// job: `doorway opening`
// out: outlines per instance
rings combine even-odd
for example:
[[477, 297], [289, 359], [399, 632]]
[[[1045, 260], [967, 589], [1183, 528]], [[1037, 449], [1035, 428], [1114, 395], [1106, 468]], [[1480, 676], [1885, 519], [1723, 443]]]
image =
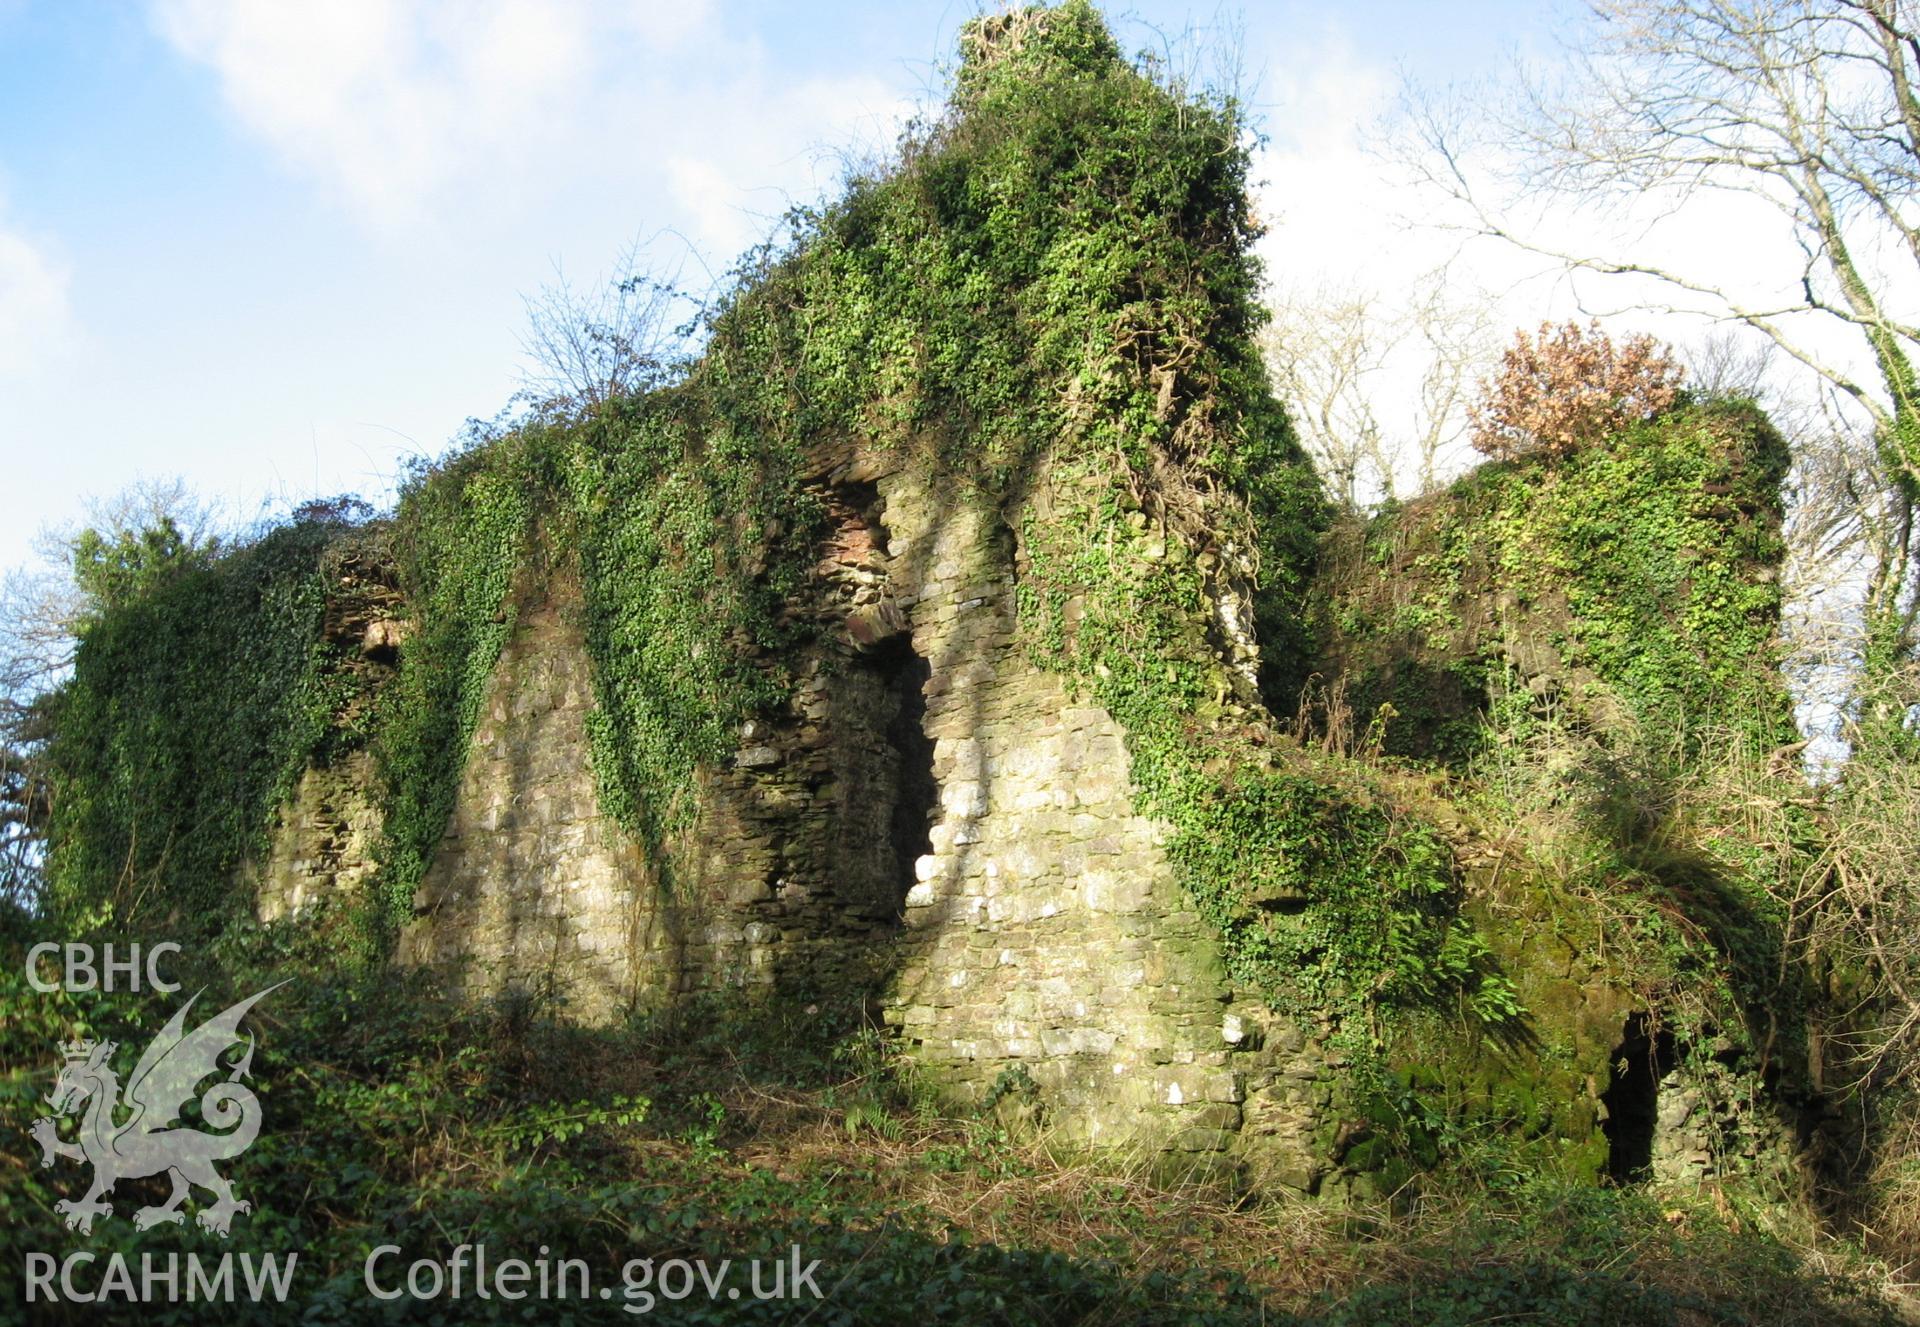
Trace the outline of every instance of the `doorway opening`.
[[1601, 1098], [1608, 1115], [1602, 1126], [1608, 1141], [1608, 1174], [1617, 1185], [1641, 1183], [1650, 1177], [1658, 1111], [1658, 1085], [1678, 1063], [1672, 1033], [1657, 1026], [1651, 1013], [1641, 1011], [1630, 1014], [1623, 1025], [1621, 1042], [1613, 1050], [1611, 1082]]

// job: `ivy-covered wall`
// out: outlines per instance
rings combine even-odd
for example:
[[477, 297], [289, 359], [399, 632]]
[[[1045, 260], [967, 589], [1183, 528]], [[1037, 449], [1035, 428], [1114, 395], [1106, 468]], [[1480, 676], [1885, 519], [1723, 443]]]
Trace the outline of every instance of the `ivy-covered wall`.
[[1494, 1128], [1532, 1141], [1539, 1155], [1593, 1177], [1692, 1176], [1758, 1169], [1793, 1184], [1797, 1139], [1817, 1115], [1805, 1073], [1805, 978], [1782, 942], [1781, 887], [1807, 843], [1753, 838], [1738, 800], [1706, 770], [1754, 770], [1792, 757], [1795, 729], [1777, 665], [1785, 444], [1761, 413], [1745, 402], [1692, 401], [1563, 459], [1485, 464], [1440, 493], [1330, 530], [1313, 597], [1317, 666], [1305, 709], [1318, 733], [1336, 730], [1427, 774], [1464, 881], [1466, 909], [1526, 1015], [1491, 1039], [1422, 1014], [1389, 1036], [1390, 1086], [1372, 1102], [1355, 1165], [1363, 1170], [1388, 1154], [1429, 1160]]
[[54, 699], [51, 757], [54, 789], [48, 870], [49, 902], [67, 916], [158, 920], [181, 936], [209, 935], [253, 900], [235, 886], [241, 864], [264, 853], [275, 810], [291, 792], [311, 753], [321, 752], [350, 681], [336, 665], [347, 649], [323, 633], [329, 559], [347, 533], [336, 522], [301, 520], [213, 558], [183, 557], [150, 568], [138, 592], [100, 598], [82, 627], [73, 676]]
[[[705, 353], [652, 393], [488, 433], [412, 478], [390, 522], [302, 521], [109, 609], [87, 632], [62, 711], [53, 876], [66, 906], [124, 905], [218, 930], [265, 880], [264, 914], [320, 896], [359, 960], [435, 962], [478, 996], [549, 981], [595, 1017], [695, 991], [745, 985], [800, 1002], [824, 988], [866, 994], [953, 1099], [1043, 1118], [1090, 1142], [1148, 1141], [1198, 1167], [1241, 1166], [1277, 1184], [1330, 1193], [1378, 1179], [1455, 1127], [1524, 1129], [1598, 1174], [1613, 1032], [1658, 983], [1605, 949], [1590, 894], [1562, 908], [1560, 868], [1499, 866], [1515, 826], [1481, 799], [1475, 761], [1501, 726], [1563, 710], [1607, 749], [1623, 725], [1693, 729], [1744, 704], [1771, 731], [1785, 711], [1744, 681], [1765, 658], [1777, 610], [1779, 448], [1762, 420], [1734, 406], [1691, 406], [1556, 468], [1497, 466], [1363, 531], [1335, 527], [1260, 364], [1246, 127], [1235, 105], [1165, 83], [1128, 60], [1086, 2], [970, 23], [950, 107], [903, 144], [898, 162], [749, 256], [707, 323]], [[1674, 923], [1663, 1006], [1724, 1017], [1763, 993], [1739, 982], [1765, 952], [1766, 918], [1739, 913], [1711, 945]], [[1578, 869], [1633, 878], [1641, 901], [1726, 885], [1738, 872], [1651, 861], [1636, 830]], [[1360, 741], [1284, 724], [1316, 667], [1320, 714], [1359, 713]], [[1566, 912], [1578, 962], [1542, 952], [1537, 935]], [[1380, 760], [1378, 748], [1451, 762], [1451, 771]]]
[[1756, 408], [1743, 402], [1691, 403], [1556, 463], [1512, 462], [1485, 464], [1443, 491], [1366, 520], [1345, 520], [1330, 536], [1313, 603], [1321, 676], [1345, 684], [1344, 702], [1361, 726], [1375, 721], [1387, 753], [1437, 758], [1461, 768], [1486, 735], [1489, 709], [1517, 688], [1527, 692], [1524, 704], [1561, 707], [1569, 721], [1603, 736], [1631, 728], [1685, 734], [1727, 723], [1747, 725], [1780, 743], [1792, 739], [1790, 718], [1773, 664], [1780, 609], [1782, 485], [1788, 459], [1784, 441]]

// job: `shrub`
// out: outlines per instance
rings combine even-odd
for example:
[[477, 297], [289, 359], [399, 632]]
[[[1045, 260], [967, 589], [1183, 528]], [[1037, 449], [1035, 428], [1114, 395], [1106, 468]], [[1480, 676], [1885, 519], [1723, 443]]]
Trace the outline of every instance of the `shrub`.
[[1505, 461], [1531, 455], [1562, 458], [1634, 423], [1661, 413], [1677, 400], [1682, 372], [1670, 353], [1644, 334], [1616, 346], [1595, 321], [1585, 330], [1571, 321], [1557, 328], [1544, 322], [1535, 336], [1520, 330], [1504, 355], [1499, 373], [1484, 382], [1474, 415], [1472, 443], [1478, 451]]

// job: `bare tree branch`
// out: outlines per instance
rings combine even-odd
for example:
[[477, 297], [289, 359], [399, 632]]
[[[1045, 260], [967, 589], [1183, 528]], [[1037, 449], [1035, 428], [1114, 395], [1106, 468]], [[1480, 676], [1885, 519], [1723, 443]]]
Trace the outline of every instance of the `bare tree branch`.
[[[1880, 491], [1860, 496], [1880, 509], [1868, 524], [1882, 537], [1862, 590], [1863, 657], [1886, 669], [1920, 645], [1920, 600], [1915, 596], [1915, 507], [1920, 501], [1920, 394], [1913, 365], [1920, 348], [1920, 171], [1920, 20], [1907, 0], [1598, 0], [1592, 38], [1559, 86], [1529, 80], [1481, 139], [1459, 103], [1412, 95], [1409, 106], [1415, 176], [1458, 207], [1451, 225], [1547, 259], [1567, 271], [1627, 279], [1670, 293], [1637, 301], [1646, 308], [1744, 324], [1853, 404], [1870, 424]], [[1583, 215], [1646, 222], [1656, 231], [1680, 209], [1709, 193], [1747, 198], [1764, 207], [1801, 252], [1799, 266], [1715, 277], [1711, 252], [1666, 259], [1649, 256], [1648, 229], [1616, 247], [1558, 237], [1544, 201], [1576, 204]]]
[[[1262, 344], [1276, 388], [1292, 410], [1303, 441], [1320, 470], [1331, 497], [1349, 507], [1380, 498], [1408, 497], [1431, 488], [1461, 449], [1473, 385], [1497, 355], [1489, 302], [1451, 293], [1445, 268], [1417, 280], [1402, 300], [1390, 303], [1371, 293], [1333, 286], [1280, 292]], [[1392, 382], [1411, 382], [1413, 391], [1400, 400], [1389, 389]]]
[[524, 390], [538, 412], [568, 415], [589, 412], [618, 399], [642, 394], [669, 382], [681, 367], [678, 352], [694, 306], [677, 284], [678, 272], [655, 276], [644, 269], [645, 246], [636, 239], [618, 257], [615, 276], [602, 280], [586, 291], [577, 290], [556, 267], [555, 281], [524, 301], [528, 320], [521, 344], [536, 367], [523, 377]]

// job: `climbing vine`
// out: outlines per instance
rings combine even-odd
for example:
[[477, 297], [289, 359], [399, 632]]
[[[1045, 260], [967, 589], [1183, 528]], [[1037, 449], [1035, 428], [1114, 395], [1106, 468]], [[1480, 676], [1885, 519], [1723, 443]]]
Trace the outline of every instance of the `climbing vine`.
[[1289, 1013], [1333, 1014], [1365, 1048], [1366, 1013], [1446, 1005], [1464, 995], [1473, 1014], [1492, 1025], [1518, 1014], [1511, 986], [1491, 965], [1486, 945], [1458, 914], [1460, 900], [1448, 847], [1432, 828], [1396, 807], [1351, 763], [1318, 759], [1276, 735], [1269, 723], [1231, 699], [1231, 687], [1207, 642], [1209, 615], [1202, 574], [1192, 555], [1115, 501], [1088, 505], [1077, 523], [1025, 530], [1034, 568], [1021, 590], [1035, 654], [1105, 705], [1126, 730], [1135, 787], [1143, 809], [1172, 825], [1167, 853], [1197, 909], [1218, 930], [1232, 974]]
[[[406, 916], [447, 820], [487, 684], [521, 603], [547, 574], [578, 575], [597, 698], [589, 739], [605, 805], [651, 850], [687, 823], [695, 772], [728, 756], [743, 722], [789, 695], [788, 660], [809, 629], [790, 614], [823, 526], [808, 459], [838, 438], [895, 449], [992, 508], [1030, 513], [1033, 487], [1076, 475], [1084, 498], [1061, 502], [1053, 526], [1023, 531], [1031, 564], [1019, 624], [1038, 660], [1092, 690], [1126, 728], [1143, 802], [1177, 827], [1169, 852], [1199, 909], [1221, 929], [1238, 975], [1296, 1004], [1412, 1001], [1488, 979], [1455, 903], [1445, 852], [1433, 835], [1350, 780], [1299, 762], [1280, 762], [1240, 730], [1250, 695], [1231, 701], [1207, 613], [1214, 593], [1245, 594], [1255, 610], [1268, 686], [1283, 689], [1304, 670], [1301, 603], [1326, 515], [1317, 482], [1269, 388], [1253, 344], [1260, 277], [1245, 186], [1251, 139], [1234, 102], [1169, 86], [1125, 58], [1090, 3], [1071, 1], [972, 23], [950, 109], [910, 134], [888, 173], [855, 179], [831, 207], [793, 212], [780, 240], [750, 254], [705, 317], [705, 352], [653, 392], [493, 430], [408, 483], [391, 534], [413, 630], [372, 723], [386, 801], [375, 930], [388, 935]], [[1303, 909], [1261, 898], [1279, 880], [1306, 898]], [[274, 769], [297, 768], [300, 742], [286, 741]], [[1062, 617], [1071, 598], [1087, 610], [1069, 631]]]
[[1745, 402], [1689, 403], [1558, 461], [1485, 464], [1440, 494], [1383, 512], [1360, 528], [1337, 531], [1330, 541], [1314, 612], [1323, 644], [1322, 669], [1350, 679], [1354, 707], [1369, 715], [1390, 704], [1386, 750], [1464, 764], [1488, 732], [1481, 722], [1520, 631], [1523, 651], [1552, 650], [1546, 681], [1563, 686], [1577, 674], [1597, 681], [1639, 731], [1685, 735], [1736, 722], [1775, 744], [1791, 740], [1790, 716], [1771, 656], [1782, 602], [1777, 570], [1783, 555], [1780, 488], [1787, 461], [1785, 443], [1760, 412]]
[[535, 532], [556, 440], [544, 429], [532, 428], [476, 446], [412, 477], [403, 491], [393, 539], [400, 577], [413, 611], [415, 634], [403, 653], [399, 676], [383, 695], [374, 746], [385, 792], [379, 887], [366, 916], [377, 942], [384, 944], [411, 911], [413, 896], [447, 823], [491, 671], [512, 629], [515, 578], [536, 552]]
[[165, 917], [183, 933], [216, 928], [234, 902], [234, 878], [242, 862], [263, 852], [275, 807], [288, 795], [310, 750], [324, 733], [332, 709], [324, 678], [329, 650], [318, 631], [326, 597], [320, 558], [340, 528], [328, 521], [298, 521], [232, 547], [216, 559], [186, 561], [145, 575], [140, 591], [104, 604], [82, 625], [73, 676], [55, 697], [50, 760], [54, 789], [48, 883], [51, 903], [77, 917], [116, 908], [126, 917]]

